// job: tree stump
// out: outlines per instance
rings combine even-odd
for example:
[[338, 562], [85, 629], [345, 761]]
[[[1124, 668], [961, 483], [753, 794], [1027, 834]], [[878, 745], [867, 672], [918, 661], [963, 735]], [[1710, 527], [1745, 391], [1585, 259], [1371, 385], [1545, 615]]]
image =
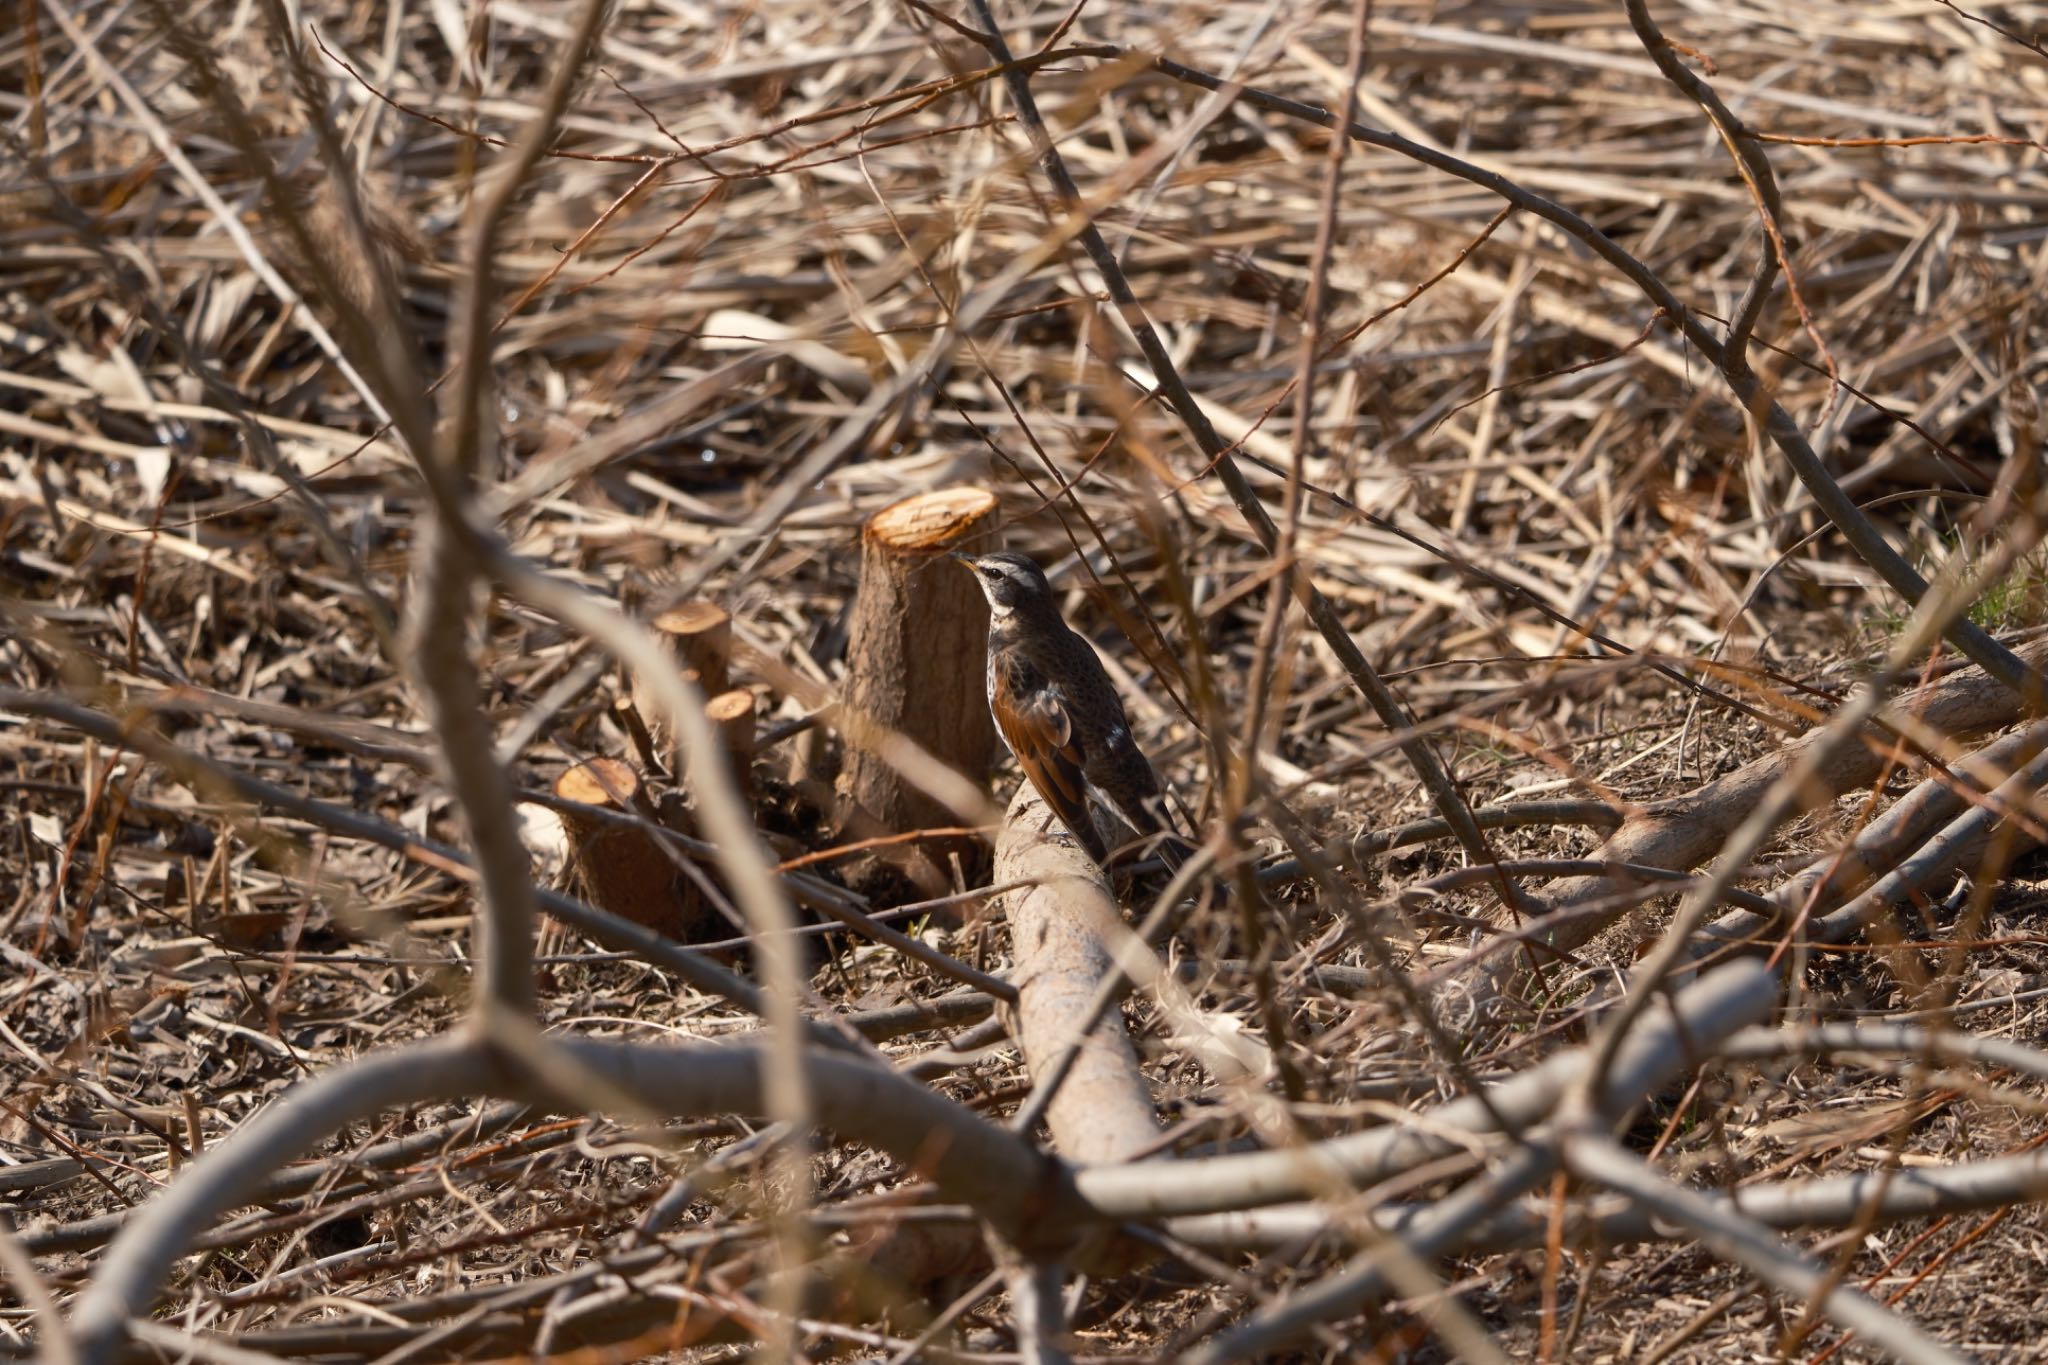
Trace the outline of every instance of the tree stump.
[[[897, 502], [872, 515], [863, 530], [860, 580], [850, 629], [845, 700], [850, 748], [839, 783], [846, 811], [843, 833], [858, 838], [958, 825], [954, 812], [915, 789], [859, 738], [861, 730], [872, 724], [901, 732], [978, 785], [985, 779], [997, 742], [984, 691], [988, 610], [972, 574], [942, 556], [948, 552], [992, 549], [1000, 515], [996, 497], [984, 489], [962, 487], [932, 491]], [[988, 863], [984, 845], [966, 837], [893, 846], [845, 866], [849, 881], [865, 890], [887, 880], [884, 864], [909, 877], [924, 894], [944, 894], [948, 857], [959, 854], [972, 877]]]
[[[700, 937], [707, 917], [701, 896], [650, 831], [571, 810], [561, 812], [572, 875], [583, 898], [596, 907], [685, 942]], [[650, 814], [637, 771], [623, 760], [598, 756], [567, 770], [554, 782], [554, 794], [564, 800], [619, 813]]]

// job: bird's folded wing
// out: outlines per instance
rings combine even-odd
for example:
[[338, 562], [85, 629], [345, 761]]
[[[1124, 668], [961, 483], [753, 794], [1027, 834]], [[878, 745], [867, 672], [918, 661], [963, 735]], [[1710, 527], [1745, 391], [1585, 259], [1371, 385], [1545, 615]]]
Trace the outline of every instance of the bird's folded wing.
[[1089, 811], [1083, 759], [1069, 711], [1054, 689], [1040, 688], [1025, 696], [1009, 689], [999, 674], [993, 712], [1004, 739], [1034, 787], [1070, 832], [1093, 849], [1098, 843]]

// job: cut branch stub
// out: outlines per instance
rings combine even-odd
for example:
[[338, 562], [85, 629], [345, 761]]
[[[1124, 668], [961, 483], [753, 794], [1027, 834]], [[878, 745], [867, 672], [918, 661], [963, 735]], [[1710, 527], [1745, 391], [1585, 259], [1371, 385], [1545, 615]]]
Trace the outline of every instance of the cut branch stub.
[[[563, 810], [561, 817], [569, 849], [569, 865], [585, 899], [598, 908], [680, 940], [700, 937], [707, 915], [700, 895], [651, 831], [592, 813]], [[624, 760], [599, 756], [566, 770], [553, 784], [556, 797], [617, 814], [650, 815], [637, 771]]]
[[755, 750], [755, 697], [748, 689], [740, 688], [723, 692], [711, 698], [706, 707], [706, 714], [726, 755], [730, 767], [743, 796], [752, 796], [751, 767]]
[[[999, 519], [998, 499], [983, 488], [950, 488], [918, 495], [885, 507], [870, 518], [863, 532], [860, 580], [849, 635], [845, 731], [850, 745], [841, 779], [848, 834], [861, 838], [956, 826], [955, 814], [905, 781], [863, 734], [877, 727], [904, 733], [941, 761], [978, 783], [985, 778], [996, 740], [985, 697], [987, 606], [972, 575], [942, 557], [947, 552], [991, 549]], [[959, 853], [970, 876], [978, 875], [987, 858], [978, 842], [962, 838], [894, 847], [847, 868], [856, 886], [882, 878], [884, 858], [933, 895], [947, 889], [946, 858]]]
[[[657, 637], [661, 639], [684, 675], [696, 684], [706, 697], [716, 697], [729, 690], [732, 634], [730, 613], [714, 603], [695, 599], [669, 609], [656, 616], [650, 624]], [[658, 703], [654, 701], [643, 680], [635, 678], [633, 688], [635, 704], [665, 762], [670, 760], [674, 737]]]
[[712, 603], [700, 600], [683, 603], [658, 615], [652, 623], [655, 630], [669, 643], [673, 653], [707, 695], [715, 695], [728, 689], [732, 633], [730, 613]]

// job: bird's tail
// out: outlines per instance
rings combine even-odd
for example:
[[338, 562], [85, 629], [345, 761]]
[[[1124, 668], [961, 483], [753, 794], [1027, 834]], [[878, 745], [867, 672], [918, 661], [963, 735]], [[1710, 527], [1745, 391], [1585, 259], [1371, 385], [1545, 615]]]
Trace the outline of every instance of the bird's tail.
[[1157, 858], [1169, 873], [1177, 872], [1196, 855], [1195, 845], [1180, 833], [1163, 800], [1155, 799], [1144, 808], [1136, 811], [1117, 808], [1117, 814], [1137, 836], [1126, 848], [1131, 859]]
[[1147, 855], [1157, 858], [1169, 872], [1177, 872], [1195, 856], [1196, 850], [1193, 844], [1172, 830], [1162, 829], [1145, 836], [1140, 845]]

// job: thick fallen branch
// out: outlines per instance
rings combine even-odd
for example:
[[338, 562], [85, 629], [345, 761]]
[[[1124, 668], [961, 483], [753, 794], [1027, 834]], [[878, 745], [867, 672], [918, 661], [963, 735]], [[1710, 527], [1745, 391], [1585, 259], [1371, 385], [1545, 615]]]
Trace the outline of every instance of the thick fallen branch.
[[1014, 961], [1011, 979], [1017, 990], [1017, 1033], [1030, 1073], [1041, 1085], [1057, 1066], [1065, 1073], [1044, 1114], [1056, 1149], [1067, 1161], [1083, 1166], [1122, 1162], [1153, 1145], [1160, 1133], [1153, 1098], [1119, 1010], [1108, 1010], [1088, 1028], [1099, 986], [1114, 968], [1107, 926], [1121, 914], [1101, 869], [1066, 836], [1050, 811], [1026, 783], [1011, 804], [996, 847], [995, 880], [1034, 882], [1004, 899]]
[[[1338, 1184], [1364, 1186], [1467, 1148], [1447, 1134], [1476, 1136], [1495, 1132], [1486, 1105], [1469, 1095], [1428, 1112], [1413, 1126], [1397, 1124], [1297, 1149], [1164, 1162], [1143, 1162], [1076, 1172], [1075, 1180], [1088, 1204], [1107, 1217], [1151, 1219], [1258, 1207], [1310, 1197]], [[1602, 1109], [1624, 1112], [1710, 1053], [1705, 1041], [1723, 1038], [1767, 1014], [1776, 1003], [1776, 983], [1760, 963], [1742, 962], [1719, 969], [1675, 995], [1676, 1014], [1666, 1002], [1653, 1007], [1622, 1046], [1598, 1100]], [[1557, 1054], [1533, 1069], [1490, 1089], [1491, 1108], [1510, 1123], [1524, 1128], [1542, 1120], [1570, 1088], [1582, 1081], [1594, 1061], [1587, 1048]]]
[[[1703, 1197], [1763, 1227], [1783, 1231], [1887, 1224], [2048, 1201], [2048, 1152], [2031, 1150], [1949, 1166], [1886, 1168], [1841, 1176], [1747, 1185], [1731, 1191], [1700, 1191]], [[1762, 1060], [1794, 1055], [1896, 1052], [1924, 1061], [1984, 1063], [2048, 1080], [2048, 1054], [2006, 1040], [1880, 1024], [1742, 1030], [1715, 1050], [1723, 1060]], [[1343, 1233], [1358, 1213], [1306, 1202], [1255, 1210], [1172, 1219], [1165, 1225], [1173, 1235], [1199, 1246], [1245, 1250], [1280, 1248]], [[1566, 1212], [1561, 1234], [1566, 1245], [1611, 1247], [1684, 1235], [1632, 1197], [1603, 1196], [1576, 1204]], [[1498, 1210], [1452, 1249], [1465, 1254], [1540, 1248], [1549, 1234], [1549, 1208], [1526, 1204]], [[1424, 1204], [1381, 1207], [1370, 1214], [1382, 1233], [1407, 1237], [1436, 1206]]]
[[[72, 1315], [86, 1361], [106, 1361], [119, 1345], [129, 1319], [147, 1311], [172, 1264], [216, 1216], [253, 1198], [270, 1173], [345, 1126], [384, 1109], [482, 1092], [544, 1104], [556, 1099], [498, 1048], [454, 1035], [380, 1054], [305, 1082], [192, 1165], [117, 1235]], [[1061, 1164], [963, 1108], [881, 1067], [835, 1054], [808, 1052], [804, 1079], [820, 1120], [844, 1136], [872, 1144], [933, 1181], [947, 1197], [969, 1204], [1009, 1241], [1034, 1253], [1058, 1253], [1092, 1220]], [[656, 1048], [605, 1041], [567, 1039], [559, 1044], [589, 1074], [653, 1112], [680, 1117], [763, 1110], [764, 1048], [736, 1043], [688, 1048]]]
[[[1892, 1224], [2048, 1201], [2048, 1152], [2032, 1151], [1942, 1167], [1885, 1168], [1846, 1175], [1700, 1191], [1708, 1200], [1728, 1206], [1760, 1226], [1783, 1232]], [[1245, 1251], [1278, 1250], [1329, 1237], [1345, 1238], [1357, 1219], [1368, 1216], [1384, 1235], [1407, 1237], [1437, 1207], [1433, 1203], [1385, 1205], [1366, 1214], [1303, 1202], [1258, 1209], [1167, 1220], [1164, 1227], [1174, 1236], [1199, 1247]], [[1684, 1238], [1685, 1233], [1626, 1196], [1603, 1195], [1568, 1206], [1560, 1233], [1564, 1246], [1607, 1247]], [[1550, 1234], [1551, 1207], [1528, 1202], [1501, 1208], [1448, 1249], [1458, 1255], [1490, 1254], [1541, 1248]]]
[[[1201, 1365], [1219, 1365], [1280, 1350], [1320, 1324], [1355, 1314], [1383, 1298], [1398, 1284], [1396, 1258], [1430, 1259], [1452, 1251], [1506, 1206], [1549, 1176], [1560, 1160], [1552, 1124], [1532, 1133], [1500, 1103], [1511, 1082], [1493, 1091], [1494, 1111], [1518, 1126], [1514, 1141], [1498, 1164], [1420, 1213], [1390, 1242], [1383, 1237], [1343, 1268], [1274, 1303], [1190, 1357]], [[1754, 964], [1739, 964], [1703, 982], [1676, 1001], [1673, 1013], [1651, 1020], [1629, 1040], [1635, 1049], [1617, 1060], [1586, 1121], [1614, 1125], [1685, 1066], [1707, 1056], [1744, 1019], [1766, 1014], [1775, 1003], [1775, 990], [1766, 972]], [[1548, 1108], [1579, 1093], [1580, 1081], [1570, 1080], [1549, 1090], [1544, 1113], [1528, 1115], [1530, 1123], [1547, 1116]], [[1554, 1064], [1574, 1056], [1590, 1067], [1591, 1048], [1551, 1059]]]

